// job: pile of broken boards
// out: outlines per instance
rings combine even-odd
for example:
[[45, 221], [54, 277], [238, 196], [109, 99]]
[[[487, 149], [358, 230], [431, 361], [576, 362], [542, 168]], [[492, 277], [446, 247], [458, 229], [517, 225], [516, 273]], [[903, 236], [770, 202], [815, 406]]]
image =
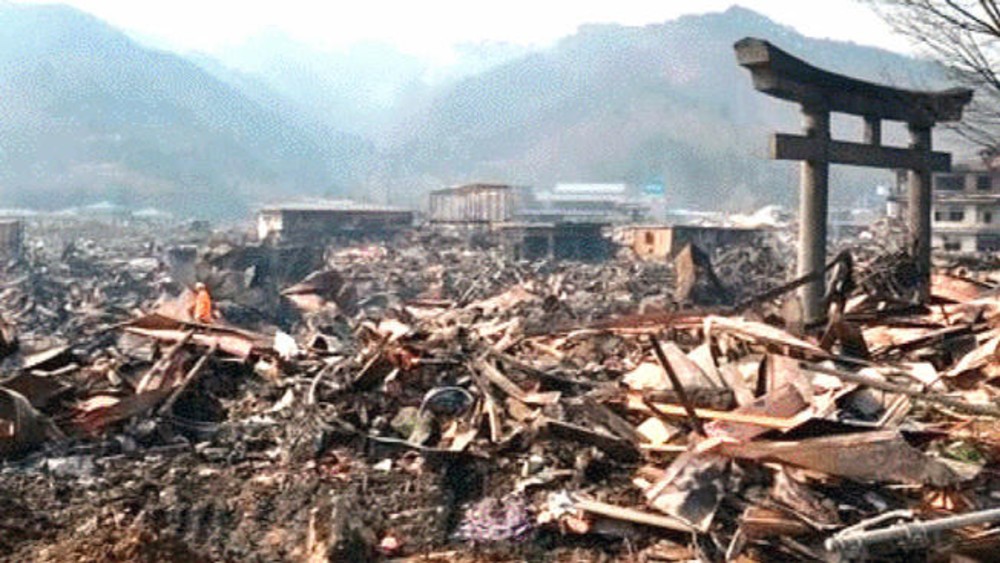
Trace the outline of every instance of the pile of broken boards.
[[364, 326], [360, 354], [317, 373], [308, 395], [332, 441], [361, 435], [384, 450], [396, 446], [422, 454], [416, 470], [412, 457], [385, 454], [384, 470], [410, 472], [442, 464], [485, 464], [485, 477], [458, 516], [451, 537], [484, 547], [499, 541], [552, 541], [551, 533], [622, 540], [650, 560], [764, 560], [871, 559], [963, 553], [974, 558], [988, 557], [997, 547], [1000, 516], [994, 472], [1000, 444], [1000, 407], [996, 377], [1000, 372], [1000, 299], [992, 288], [975, 280], [937, 275], [930, 305], [918, 306], [887, 293], [853, 293], [817, 336], [796, 335], [747, 315], [739, 317], [697, 313], [635, 316], [540, 335], [525, 331], [521, 319], [545, 303], [545, 293], [528, 283], [458, 309], [443, 303], [410, 303], [390, 319]]
[[[856, 266], [826, 323], [803, 332], [769, 314], [696, 311], [624, 314], [644, 297], [629, 281], [633, 266], [615, 262], [589, 270], [509, 264], [485, 252], [447, 251], [437, 257], [457, 266], [446, 271], [418, 266], [434, 250], [416, 245], [401, 250], [357, 249], [328, 257], [337, 269], [318, 272], [281, 292], [303, 315], [299, 325], [267, 336], [228, 326], [191, 324], [172, 315], [142, 315], [115, 328], [118, 362], [79, 367], [67, 352], [23, 359], [20, 370], [0, 382], [0, 446], [10, 454], [43, 447], [0, 471], [0, 550], [38, 558], [33, 546], [48, 545], [45, 559], [65, 561], [109, 543], [130, 559], [354, 561], [411, 556], [419, 560], [603, 560], [614, 557], [667, 561], [887, 559], [960, 553], [986, 559], [996, 548], [1000, 498], [994, 498], [1000, 432], [997, 377], [1000, 372], [1000, 298], [989, 284], [952, 275], [937, 275], [929, 305], [914, 305], [902, 257]], [[83, 546], [56, 545], [45, 530], [56, 526]]]
[[[332, 360], [312, 377], [305, 402], [316, 407], [325, 448], [363, 438], [381, 471], [419, 475], [436, 470], [444, 476], [455, 510], [440, 528], [450, 542], [462, 541], [484, 550], [514, 541], [524, 552], [567, 545], [568, 538], [603, 538], [602, 548], [619, 555], [639, 550], [649, 560], [755, 560], [887, 558], [960, 552], [979, 558], [996, 548], [1000, 500], [991, 493], [1000, 435], [997, 375], [1000, 371], [1000, 299], [991, 284], [947, 275], [936, 275], [930, 305], [914, 305], [906, 258], [888, 255], [841, 276], [853, 280], [830, 321], [806, 336], [757, 320], [753, 312], [739, 317], [700, 312], [636, 315], [559, 327], [525, 322], [554, 304], [548, 285], [528, 280], [496, 295], [460, 305], [446, 300], [411, 300], [359, 328], [357, 354]], [[408, 553], [417, 545], [412, 531], [390, 524], [382, 530], [383, 543]]]

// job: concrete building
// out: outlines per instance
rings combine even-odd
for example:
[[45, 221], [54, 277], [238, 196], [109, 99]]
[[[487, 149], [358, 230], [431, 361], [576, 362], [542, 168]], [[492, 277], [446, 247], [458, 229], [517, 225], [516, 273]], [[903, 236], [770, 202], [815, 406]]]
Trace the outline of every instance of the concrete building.
[[640, 225], [622, 228], [622, 242], [631, 248], [640, 258], [654, 260], [672, 258], [683, 249], [686, 244], [691, 243], [708, 252], [719, 246], [755, 244], [767, 234], [767, 229], [717, 226], [683, 225]]
[[[1000, 168], [999, 163], [972, 162], [955, 164], [951, 173], [937, 173], [933, 174], [932, 247], [938, 251], [971, 253], [1000, 251]], [[888, 198], [887, 211], [891, 216], [904, 217], [906, 212], [906, 193], [905, 174], [898, 174], [895, 188]]]
[[267, 240], [284, 244], [321, 244], [337, 238], [353, 239], [384, 238], [413, 226], [414, 217], [411, 211], [395, 208], [363, 204], [345, 200], [325, 200], [268, 207], [260, 210], [257, 222], [258, 238], [262, 241]]
[[433, 225], [461, 228], [470, 228], [474, 230], [488, 229], [491, 224], [509, 221], [513, 219], [524, 202], [526, 189], [503, 184], [476, 183], [439, 189], [431, 192], [429, 198], [428, 220]]

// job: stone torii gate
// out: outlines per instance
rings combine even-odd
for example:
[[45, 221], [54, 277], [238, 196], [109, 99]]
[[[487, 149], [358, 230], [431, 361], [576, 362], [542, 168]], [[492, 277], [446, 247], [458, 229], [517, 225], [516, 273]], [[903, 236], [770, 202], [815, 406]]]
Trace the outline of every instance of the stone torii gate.
[[[804, 135], [774, 134], [771, 143], [771, 159], [801, 160], [798, 266], [799, 277], [824, 270], [826, 257], [829, 163], [893, 169], [909, 170], [908, 219], [911, 249], [919, 271], [924, 297], [929, 287], [931, 248], [932, 171], [950, 171], [951, 154], [931, 151], [931, 130], [936, 123], [959, 121], [964, 107], [972, 98], [972, 90], [958, 88], [937, 92], [909, 91], [859, 80], [816, 68], [761, 39], [745, 38], [734, 44], [738, 63], [751, 71], [754, 88], [764, 93], [800, 104], [803, 117]], [[831, 140], [830, 112], [840, 112], [860, 116], [864, 119], [864, 143]], [[806, 321], [823, 318], [822, 303], [826, 281], [821, 277], [803, 286], [800, 293]], [[906, 122], [910, 135], [910, 146], [906, 148], [883, 146], [881, 140], [881, 120]]]

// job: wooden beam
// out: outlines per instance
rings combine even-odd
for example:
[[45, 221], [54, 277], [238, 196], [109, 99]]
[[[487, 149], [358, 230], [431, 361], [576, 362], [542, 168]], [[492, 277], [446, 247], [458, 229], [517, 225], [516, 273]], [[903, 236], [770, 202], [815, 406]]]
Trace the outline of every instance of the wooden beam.
[[[747, 424], [785, 431], [790, 430], [802, 424], [801, 418], [793, 417], [788, 418], [734, 411], [721, 411], [708, 409], [696, 408], [696, 413], [699, 418], [709, 420], [718, 420], [740, 424]], [[679, 405], [663, 403], [653, 403], [655, 411], [645, 404], [641, 394], [632, 392], [626, 395], [626, 408], [631, 411], [652, 415], [670, 415], [680, 417], [687, 417], [687, 412], [683, 406]]]
[[771, 158], [779, 160], [791, 160], [820, 162], [825, 161], [831, 164], [839, 164], [894, 169], [921, 170], [927, 167], [932, 171], [939, 172], [951, 171], [951, 154], [943, 152], [926, 152], [927, 163], [925, 165], [925, 155], [923, 151], [906, 148], [878, 146], [868, 144], [839, 141], [828, 141], [796, 135], [778, 133], [773, 135], [771, 141]]
[[614, 505], [583, 498], [573, 498], [573, 504], [577, 509], [606, 518], [630, 522], [641, 525], [661, 528], [688, 533], [695, 532], [693, 527], [679, 519], [664, 515], [647, 512], [623, 506]]

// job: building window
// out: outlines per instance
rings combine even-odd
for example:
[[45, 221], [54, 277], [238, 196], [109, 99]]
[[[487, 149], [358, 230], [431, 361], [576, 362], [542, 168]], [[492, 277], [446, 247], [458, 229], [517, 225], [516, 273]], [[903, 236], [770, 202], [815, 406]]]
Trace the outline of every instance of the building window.
[[977, 252], [995, 252], [1000, 251], [1000, 236], [996, 235], [979, 235], [976, 240]]
[[961, 244], [959, 240], [951, 240], [945, 239], [943, 242], [943, 249], [946, 251], [961, 251]]
[[992, 189], [992, 177], [989, 175], [979, 175], [977, 177], [976, 184], [977, 190], [987, 191]]
[[645, 244], [649, 245], [653, 245], [655, 241], [654, 240], [654, 233], [652, 232], [647, 231], [645, 234]]
[[961, 222], [965, 220], [965, 214], [963, 209], [949, 209], [945, 208], [944, 210], [936, 210], [933, 217], [935, 222]]
[[983, 211], [981, 214], [981, 222], [985, 224], [989, 224], [992, 223], [992, 212], [990, 211]]
[[934, 188], [938, 190], [949, 191], [962, 191], [964, 187], [964, 177], [960, 175], [942, 175], [934, 177]]

